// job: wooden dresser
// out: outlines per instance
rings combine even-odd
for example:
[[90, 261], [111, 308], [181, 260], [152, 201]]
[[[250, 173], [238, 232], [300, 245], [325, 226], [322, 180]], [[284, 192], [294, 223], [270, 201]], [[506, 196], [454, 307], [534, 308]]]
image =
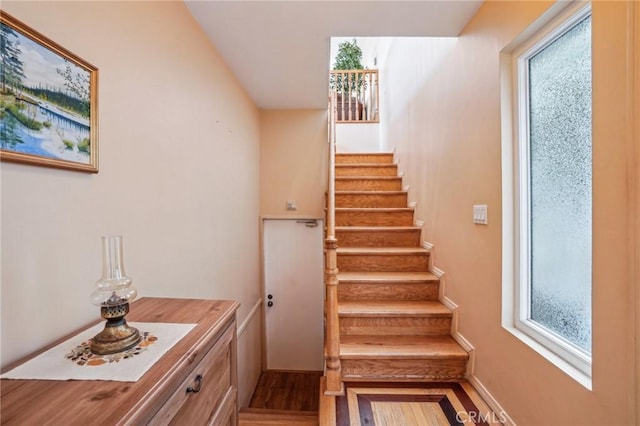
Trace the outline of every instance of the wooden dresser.
[[[231, 301], [158, 298], [142, 298], [132, 304], [127, 320], [134, 322], [195, 323], [196, 327], [174, 346], [136, 382], [23, 380], [2, 380], [0, 391], [0, 419], [2, 424], [29, 425], [97, 425], [145, 424], [162, 425], [166, 424], [193, 425], [237, 425], [236, 311], [239, 303]], [[15, 364], [8, 366], [7, 370], [77, 334], [75, 331], [68, 336]]]

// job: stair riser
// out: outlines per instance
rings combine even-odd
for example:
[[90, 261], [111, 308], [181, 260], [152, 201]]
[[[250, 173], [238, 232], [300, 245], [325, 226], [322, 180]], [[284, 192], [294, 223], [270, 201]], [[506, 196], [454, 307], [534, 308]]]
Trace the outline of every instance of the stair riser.
[[362, 164], [393, 164], [393, 154], [377, 154], [373, 155], [369, 154], [336, 154], [336, 164], [347, 164], [351, 163]]
[[396, 231], [387, 231], [383, 230], [377, 231], [362, 231], [336, 230], [336, 236], [340, 247], [418, 247], [420, 243], [420, 229], [410, 230]]
[[335, 197], [336, 207], [341, 208], [406, 208], [408, 204], [407, 193], [397, 194], [383, 194], [373, 193], [371, 194], [336, 194]]
[[341, 359], [342, 374], [346, 379], [355, 380], [362, 379], [373, 380], [450, 380], [464, 378], [465, 374], [467, 361], [463, 359], [437, 359], [433, 360], [413, 359], [398, 359], [394, 360], [384, 359], [377, 360], [361, 359]]
[[400, 178], [396, 179], [386, 179], [380, 180], [376, 179], [356, 178], [348, 178], [346, 179], [336, 179], [335, 186], [336, 191], [400, 191], [402, 188], [402, 181]]
[[338, 253], [338, 269], [343, 272], [359, 271], [366, 272], [419, 272], [428, 270], [428, 264], [429, 258], [428, 253], [414, 254], [390, 255], [385, 254], [377, 255], [364, 254], [362, 255], [349, 255]]
[[375, 211], [366, 212], [352, 211], [336, 211], [335, 216], [336, 226], [413, 226], [413, 211], [407, 210], [409, 211], [397, 211], [393, 212]]
[[342, 166], [336, 167], [336, 176], [340, 177], [349, 176], [397, 176], [397, 165], [385, 165], [380, 167], [368, 166]]
[[350, 283], [340, 282], [338, 289], [338, 295], [339, 301], [383, 301], [434, 300], [438, 299], [439, 283]]
[[357, 317], [353, 316], [345, 317], [341, 316], [339, 319], [341, 335], [385, 335], [389, 336], [412, 335], [423, 335], [427, 336], [446, 335], [450, 334], [451, 324], [451, 316], [445, 317], [439, 316], [433, 317], [386, 317], [382, 316], [374, 317]]

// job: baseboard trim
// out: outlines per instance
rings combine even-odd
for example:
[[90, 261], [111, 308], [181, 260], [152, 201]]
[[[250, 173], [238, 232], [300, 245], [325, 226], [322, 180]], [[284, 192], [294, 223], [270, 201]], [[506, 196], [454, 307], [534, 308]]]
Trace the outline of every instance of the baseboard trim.
[[237, 332], [238, 338], [240, 338], [250, 323], [256, 315], [260, 309], [262, 304], [263, 299], [259, 298], [247, 316], [238, 328]]
[[461, 334], [458, 330], [459, 313], [459, 309], [458, 305], [446, 296], [441, 296], [440, 300], [446, 307], [452, 311], [453, 316], [452, 318], [451, 335], [462, 348], [468, 353], [469, 357], [467, 365], [467, 374], [473, 374], [475, 367], [475, 347], [470, 343], [468, 339]]
[[505, 426], [516, 426], [516, 424], [513, 420], [503, 408], [500, 404], [487, 389], [477, 377], [472, 374], [467, 376], [467, 380], [474, 388], [493, 412], [498, 420]]
[[[458, 331], [459, 309], [458, 305], [444, 294], [445, 284], [445, 272], [437, 267], [431, 266], [430, 271], [432, 273], [440, 280], [439, 291], [439, 299], [452, 313], [451, 334], [454, 339], [469, 355], [469, 360], [467, 366], [467, 374], [473, 374], [475, 366], [475, 347]], [[428, 243], [423, 241], [423, 247], [428, 250], [433, 249], [433, 244]]]
[[[458, 331], [459, 306], [452, 300], [444, 295], [445, 281], [445, 272], [439, 268], [431, 266], [430, 270], [434, 275], [440, 279], [440, 292], [439, 299], [447, 308], [451, 310], [453, 315], [452, 319], [451, 334], [454, 339], [469, 355], [466, 378], [471, 385], [472, 385], [495, 414], [495, 418], [500, 420], [506, 426], [515, 426], [515, 423], [494, 397], [474, 374], [475, 370], [475, 348], [467, 338]], [[433, 244], [424, 242], [423, 247], [427, 249], [427, 244], [433, 249]]]
[[444, 292], [444, 282], [442, 278], [444, 276], [444, 272], [434, 266], [435, 251], [435, 245], [429, 242], [423, 240], [422, 244], [422, 248], [423, 248], [429, 252], [429, 260], [428, 258], [429, 271], [433, 273], [442, 281], [439, 287], [439, 299], [443, 298]]

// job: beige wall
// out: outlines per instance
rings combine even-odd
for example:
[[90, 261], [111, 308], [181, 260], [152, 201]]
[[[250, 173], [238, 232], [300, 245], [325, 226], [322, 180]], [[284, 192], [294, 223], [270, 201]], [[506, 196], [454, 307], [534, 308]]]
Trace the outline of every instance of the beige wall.
[[346, 123], [336, 123], [336, 152], [340, 153], [357, 152], [355, 153], [370, 152], [380, 152], [380, 127], [379, 123], [360, 123], [356, 124]]
[[[633, 324], [638, 284], [630, 274], [638, 260], [631, 257], [639, 242], [629, 243], [628, 235], [638, 235], [629, 219], [635, 213], [629, 200], [636, 189], [628, 184], [633, 148], [627, 111], [629, 89], [626, 71], [627, 4], [623, 2], [593, 2], [593, 120], [594, 203], [593, 314], [593, 391], [587, 390], [501, 327], [501, 252], [510, 248], [501, 246], [501, 138], [499, 68], [499, 52], [550, 6], [551, 2], [486, 2], [457, 40], [422, 45], [406, 40], [394, 41], [382, 72], [384, 94], [381, 118], [383, 149], [397, 148], [397, 158], [410, 188], [410, 198], [418, 203], [418, 218], [425, 221], [422, 237], [435, 245], [434, 264], [446, 273], [446, 295], [459, 304], [459, 330], [476, 348], [475, 375], [505, 409], [516, 423], [525, 425], [580, 424], [633, 424], [637, 422], [634, 391], [634, 339], [639, 338]], [[472, 223], [472, 204], [488, 204], [489, 226], [479, 226]], [[419, 49], [432, 55], [430, 61], [420, 59]]]
[[[327, 110], [262, 110], [260, 114], [260, 140], [261, 144], [260, 159], [260, 214], [264, 217], [307, 217], [320, 218], [324, 217], [324, 196], [327, 186]], [[297, 211], [286, 211], [286, 203], [289, 199], [297, 204]]]
[[[141, 296], [236, 299], [242, 303], [238, 318], [241, 325], [259, 298], [259, 112], [181, 2], [2, 2], [3, 9], [99, 68], [99, 141], [100, 173], [93, 175], [5, 163], [1, 164], [2, 216], [2, 366], [97, 318], [99, 309], [89, 304], [89, 295], [101, 272], [100, 236], [107, 234], [124, 235], [125, 266]], [[259, 358], [240, 355], [241, 396], [254, 386], [260, 367]], [[260, 335], [250, 323], [240, 343], [241, 350], [260, 354]]]

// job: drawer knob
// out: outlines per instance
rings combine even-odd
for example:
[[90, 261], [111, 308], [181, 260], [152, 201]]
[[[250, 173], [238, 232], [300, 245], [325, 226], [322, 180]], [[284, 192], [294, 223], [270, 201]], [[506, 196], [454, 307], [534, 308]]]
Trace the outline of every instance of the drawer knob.
[[187, 393], [198, 393], [201, 388], [203, 375], [199, 374], [195, 377], [194, 384], [194, 386], [189, 386], [186, 390]]

